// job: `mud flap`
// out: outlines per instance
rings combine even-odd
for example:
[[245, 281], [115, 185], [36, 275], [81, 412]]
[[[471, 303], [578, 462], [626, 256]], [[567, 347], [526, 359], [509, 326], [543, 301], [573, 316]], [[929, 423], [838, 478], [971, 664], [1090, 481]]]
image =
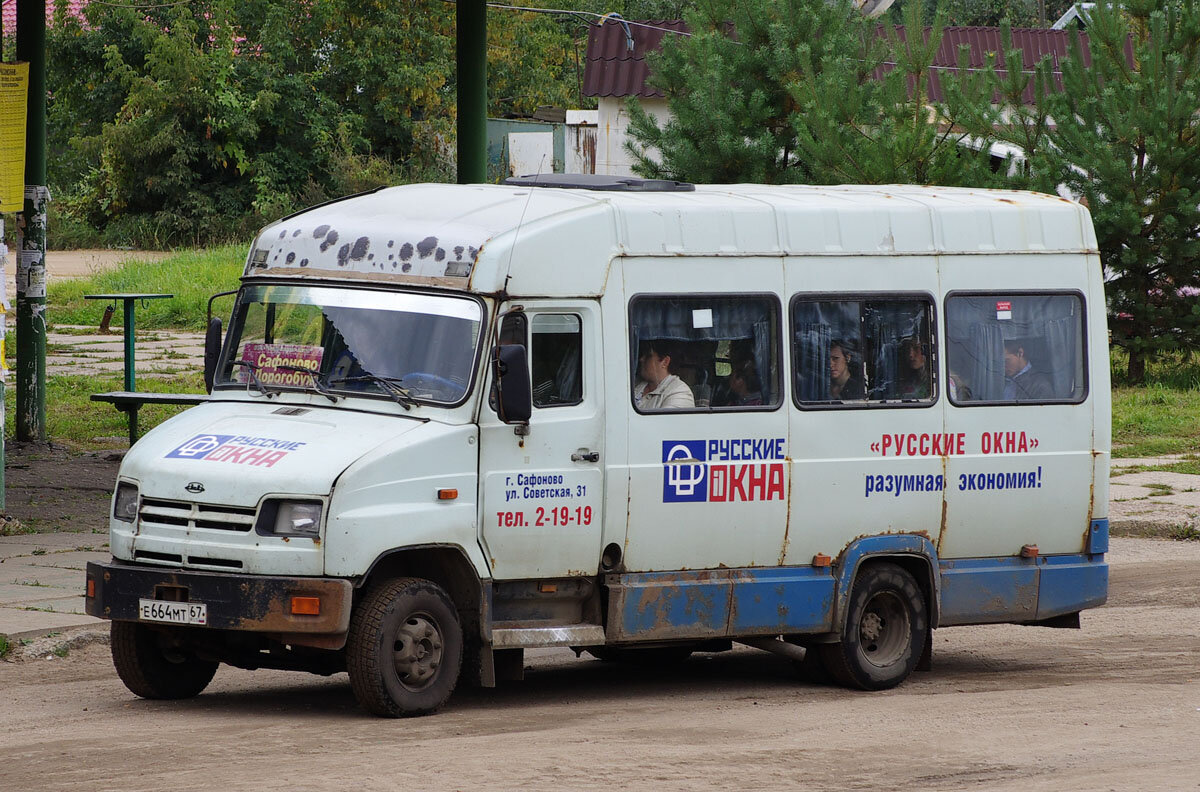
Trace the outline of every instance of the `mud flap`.
[[922, 672], [927, 672], [932, 671], [932, 660], [933, 628], [926, 630], [926, 635], [922, 654], [914, 670]]

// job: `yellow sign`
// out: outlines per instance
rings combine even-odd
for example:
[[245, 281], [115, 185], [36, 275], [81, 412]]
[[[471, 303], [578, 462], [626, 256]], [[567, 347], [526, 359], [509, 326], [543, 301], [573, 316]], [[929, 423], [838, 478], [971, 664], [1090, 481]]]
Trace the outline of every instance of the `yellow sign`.
[[0, 63], [0, 212], [18, 212], [23, 210], [26, 136], [27, 96], [29, 80], [29, 63]]

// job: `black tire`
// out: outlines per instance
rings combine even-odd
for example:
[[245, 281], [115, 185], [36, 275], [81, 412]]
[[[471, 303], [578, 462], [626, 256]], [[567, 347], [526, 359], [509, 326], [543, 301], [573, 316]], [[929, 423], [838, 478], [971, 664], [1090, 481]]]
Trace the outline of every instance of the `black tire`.
[[352, 616], [346, 647], [346, 660], [352, 688], [357, 701], [372, 714], [387, 717], [407, 717], [432, 713], [446, 702], [455, 688], [460, 673], [463, 651], [463, 637], [457, 613], [448, 594], [434, 582], [415, 578], [402, 578], [383, 583], [369, 592], [359, 604]]
[[173, 637], [169, 631], [150, 627], [141, 623], [117, 621], [111, 624], [111, 653], [118, 675], [129, 690], [139, 697], [157, 700], [176, 700], [194, 697], [204, 690], [213, 678], [219, 665], [217, 661], [201, 659], [184, 643]]
[[929, 628], [928, 610], [924, 595], [912, 575], [894, 563], [874, 563], [860, 571], [854, 584], [849, 601], [849, 607], [840, 642], [816, 646], [822, 663], [836, 681], [846, 686], [866, 690], [882, 690], [896, 686], [908, 677], [919, 662]]

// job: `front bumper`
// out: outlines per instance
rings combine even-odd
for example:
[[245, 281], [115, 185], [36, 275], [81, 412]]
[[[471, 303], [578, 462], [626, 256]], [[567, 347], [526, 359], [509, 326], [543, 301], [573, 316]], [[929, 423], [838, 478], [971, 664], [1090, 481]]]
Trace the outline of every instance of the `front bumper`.
[[[139, 599], [150, 599], [203, 603], [207, 606], [207, 625], [197, 628], [268, 633], [278, 636], [309, 635], [344, 636], [349, 627], [353, 587], [349, 581], [341, 579], [266, 576], [157, 569], [114, 561], [107, 563], [88, 562], [86, 612], [94, 617], [120, 621], [139, 621]], [[320, 598], [320, 613], [312, 615], [292, 613], [292, 597]]]

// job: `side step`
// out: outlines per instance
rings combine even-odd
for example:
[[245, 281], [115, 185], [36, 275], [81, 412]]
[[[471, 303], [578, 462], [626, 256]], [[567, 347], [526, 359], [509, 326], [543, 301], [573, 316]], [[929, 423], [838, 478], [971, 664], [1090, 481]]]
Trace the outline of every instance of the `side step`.
[[603, 645], [606, 641], [604, 630], [599, 624], [577, 624], [573, 625], [548, 627], [493, 627], [492, 632], [492, 649], [557, 647], [570, 646], [588, 646]]

